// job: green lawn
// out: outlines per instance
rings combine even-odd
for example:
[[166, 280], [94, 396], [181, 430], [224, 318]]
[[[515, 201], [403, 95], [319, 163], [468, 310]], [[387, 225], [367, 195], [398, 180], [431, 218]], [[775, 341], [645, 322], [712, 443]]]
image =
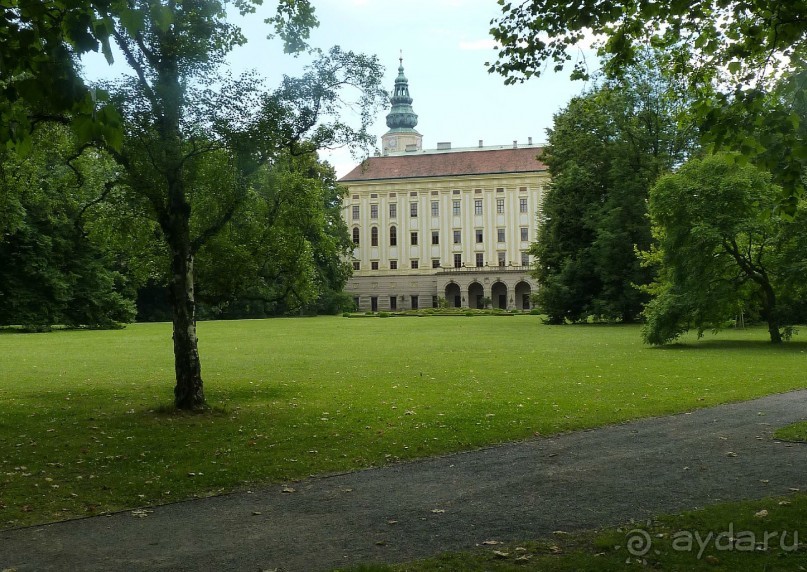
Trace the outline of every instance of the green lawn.
[[807, 344], [799, 339], [776, 348], [767, 343], [764, 329], [728, 332], [660, 350], [642, 346], [637, 326], [544, 326], [537, 317], [319, 318], [199, 323], [200, 347], [208, 401], [217, 409], [205, 415], [170, 414], [173, 367], [169, 324], [137, 324], [118, 331], [62, 331], [45, 334], [0, 333], [0, 527], [11, 527], [205, 495], [248, 486], [370, 466], [641, 417], [664, 414], [804, 387], [804, 363]]

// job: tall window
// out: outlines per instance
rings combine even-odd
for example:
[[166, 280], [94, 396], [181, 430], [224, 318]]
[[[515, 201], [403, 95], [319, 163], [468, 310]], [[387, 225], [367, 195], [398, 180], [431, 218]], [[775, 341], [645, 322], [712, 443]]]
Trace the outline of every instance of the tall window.
[[353, 207], [352, 205], [352, 219], [357, 221], [360, 217], [360, 208], [358, 205], [354, 205]]
[[483, 214], [482, 209], [483, 201], [480, 199], [475, 199], [474, 202], [474, 214], [477, 215], [481, 215]]
[[410, 203], [410, 216], [413, 217], [417, 217], [418, 215], [417, 203], [412, 202], [414, 203]]
[[390, 270], [397, 270], [397, 260], [390, 260], [389, 262], [389, 266]]
[[397, 203], [390, 203], [389, 206], [389, 215], [391, 219], [393, 219], [397, 218]]
[[528, 227], [521, 227], [520, 229], [521, 241], [527, 242], [529, 239]]
[[528, 209], [527, 198], [520, 198], [519, 203], [519, 209], [521, 213], [527, 213]]
[[432, 231], [431, 240], [432, 245], [439, 245], [439, 231]]
[[352, 237], [354, 245], [358, 246], [359, 244], [360, 239], [359, 238], [360, 232], [358, 227], [354, 227], [352, 231]]
[[498, 198], [496, 201], [497, 214], [504, 214], [504, 210], [505, 202], [503, 198]]
[[410, 235], [410, 243], [413, 247], [418, 245], [418, 233], [416, 232], [411, 232]]
[[441, 262], [440, 259], [432, 259], [432, 267], [433, 269], [437, 269], [440, 268], [441, 264], [439, 263]]
[[397, 246], [397, 229], [395, 226], [391, 226], [389, 232], [389, 242], [390, 246]]
[[378, 215], [379, 213], [377, 204], [373, 204], [370, 208], [370, 215], [371, 219], [378, 219]]
[[453, 200], [452, 202], [452, 206], [453, 216], [460, 216], [461, 210], [461, 201], [459, 200]]
[[353, 261], [353, 270], [355, 271], [359, 271], [360, 269], [360, 261]]
[[461, 231], [459, 230], [454, 230], [453, 233], [453, 243], [456, 244], [461, 244]]
[[497, 242], [501, 243], [505, 242], [505, 229], [503, 228], [498, 228], [497, 231]]
[[462, 255], [459, 253], [455, 253], [453, 257], [454, 259], [454, 267], [457, 268], [461, 268], [462, 266]]
[[379, 238], [378, 227], [372, 227], [371, 230], [371, 246], [378, 246]]
[[395, 295], [391, 294], [389, 298], [389, 306], [390, 310], [397, 310], [397, 299]]
[[475, 231], [476, 243], [483, 243], [483, 230], [481, 229], [476, 229]]
[[410, 268], [413, 269], [418, 269], [419, 267], [419, 260], [417, 259], [414, 259], [410, 260]]
[[439, 202], [437, 201], [432, 201], [431, 204], [431, 214], [434, 218], [435, 217], [439, 216]]
[[484, 254], [482, 253], [476, 253], [475, 257], [476, 259], [476, 266], [481, 268], [484, 264]]
[[379, 262], [377, 261], [371, 261], [371, 270], [378, 270], [379, 268]]
[[529, 254], [526, 252], [521, 252], [521, 266], [529, 266]]
[[504, 252], [499, 252], [497, 253], [498, 259], [498, 266], [502, 267], [505, 266], [506, 257], [506, 253]]

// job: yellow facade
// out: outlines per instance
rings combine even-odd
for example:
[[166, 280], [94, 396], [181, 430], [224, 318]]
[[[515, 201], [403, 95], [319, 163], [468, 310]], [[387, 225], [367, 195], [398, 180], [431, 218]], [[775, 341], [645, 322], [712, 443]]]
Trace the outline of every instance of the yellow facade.
[[[452, 307], [481, 307], [487, 297], [491, 306], [509, 309], [528, 309], [536, 285], [529, 273], [531, 260], [527, 252], [537, 233], [537, 218], [549, 173], [537, 159], [541, 147], [522, 146], [515, 148], [496, 147], [399, 153], [397, 157], [375, 157], [371, 166], [375, 171], [360, 166], [340, 181], [348, 190], [343, 207], [343, 216], [356, 246], [353, 253], [354, 273], [345, 290], [353, 295], [361, 311], [381, 311], [431, 307], [443, 299]], [[523, 159], [507, 173], [506, 160], [516, 153]], [[409, 163], [414, 176], [407, 175]]]

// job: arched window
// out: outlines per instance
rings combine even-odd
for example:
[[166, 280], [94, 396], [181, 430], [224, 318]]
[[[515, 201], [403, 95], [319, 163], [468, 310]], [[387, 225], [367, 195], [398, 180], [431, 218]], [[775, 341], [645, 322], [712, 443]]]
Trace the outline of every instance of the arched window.
[[353, 241], [354, 245], [358, 246], [359, 244], [359, 229], [358, 227], [354, 227], [352, 233]]
[[379, 235], [378, 231], [378, 227], [372, 227], [371, 230], [371, 246], [378, 246]]
[[390, 229], [390, 246], [396, 246], [397, 244], [397, 229], [395, 226], [391, 226]]

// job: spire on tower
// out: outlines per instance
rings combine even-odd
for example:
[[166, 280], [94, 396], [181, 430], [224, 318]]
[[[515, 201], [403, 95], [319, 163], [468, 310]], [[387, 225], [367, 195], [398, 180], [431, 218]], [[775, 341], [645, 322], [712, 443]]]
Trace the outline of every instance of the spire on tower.
[[422, 149], [422, 135], [414, 129], [418, 122], [418, 117], [414, 112], [411, 104], [413, 100], [409, 93], [408, 81], [404, 73], [402, 49], [399, 55], [398, 75], [395, 81], [394, 89], [390, 95], [391, 110], [386, 117], [386, 123], [389, 128], [388, 132], [382, 136], [382, 147], [385, 153], [418, 150]]
[[417, 124], [417, 115], [415, 114], [411, 105], [413, 101], [409, 93], [408, 81], [404, 74], [404, 70], [402, 62], [402, 50], [399, 59], [400, 64], [391, 99], [392, 108], [386, 118], [386, 123], [389, 128], [404, 128], [413, 129]]

